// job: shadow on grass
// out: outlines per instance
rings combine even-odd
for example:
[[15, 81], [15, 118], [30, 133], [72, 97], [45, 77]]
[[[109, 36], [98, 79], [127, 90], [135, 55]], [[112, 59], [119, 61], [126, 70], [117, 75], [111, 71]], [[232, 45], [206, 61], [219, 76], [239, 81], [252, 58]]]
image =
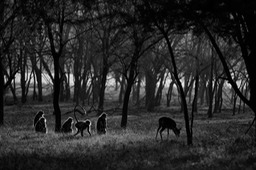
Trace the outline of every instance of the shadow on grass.
[[[158, 118], [164, 114], [170, 115], [164, 112], [159, 113], [140, 115], [135, 114], [129, 117], [129, 126], [128, 130], [123, 130], [119, 127], [120, 115], [113, 116], [108, 120], [109, 124], [107, 135], [101, 136], [97, 135], [93, 126], [92, 138], [85, 133], [84, 137], [78, 136], [59, 134], [54, 133], [53, 118], [50, 114], [47, 118], [50, 132], [45, 135], [36, 134], [31, 127], [30, 113], [29, 118], [21, 117], [19, 123], [23, 123], [24, 125], [6, 127], [0, 130], [0, 169], [34, 169], [38, 170], [45, 169], [67, 169], [71, 170], [88, 169], [220, 169], [239, 169], [254, 168], [256, 158], [254, 148], [247, 139], [236, 139], [243, 131], [243, 124], [229, 121], [209, 123], [203, 120], [195, 121], [194, 132], [194, 146], [187, 146], [185, 141], [186, 137], [184, 128], [180, 138], [176, 138], [174, 134], [170, 133], [169, 140], [166, 139], [166, 132], [163, 136], [164, 140], [155, 140], [156, 130], [158, 126]], [[179, 126], [184, 125], [181, 117], [176, 111], [174, 115], [177, 120]]]
[[[54, 144], [55, 140], [52, 141], [52, 146], [48, 144], [39, 149], [35, 148], [30, 150], [0, 152], [0, 169], [34, 169], [38, 170], [43, 169], [67, 169], [71, 170], [76, 169], [76, 170], [83, 169], [164, 169], [168, 169], [179, 166], [184, 160], [189, 158], [189, 152], [183, 152], [184, 156], [180, 157], [180, 153], [183, 146], [180, 142], [173, 140], [156, 141], [152, 138], [142, 138], [137, 141], [128, 139], [133, 137], [134, 134], [128, 134], [132, 136], [125, 136], [111, 134], [108, 136], [95, 136], [92, 138], [78, 138], [66, 135], [59, 135], [58, 137], [60, 144]], [[191, 158], [190, 161], [199, 161], [195, 158]], [[59, 145], [60, 150], [56, 149]], [[63, 145], [64, 141], [66, 146]]]

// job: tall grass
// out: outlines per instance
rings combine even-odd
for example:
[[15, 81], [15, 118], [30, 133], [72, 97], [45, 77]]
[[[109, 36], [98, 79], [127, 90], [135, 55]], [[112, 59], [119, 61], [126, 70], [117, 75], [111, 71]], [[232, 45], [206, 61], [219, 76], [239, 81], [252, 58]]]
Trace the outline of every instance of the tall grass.
[[[117, 115], [109, 116], [108, 123], [108, 133], [100, 136], [95, 133], [95, 118], [91, 118], [93, 123], [92, 128], [93, 133], [91, 137], [85, 133], [84, 137], [78, 136], [58, 134], [54, 132], [54, 117], [50, 115], [46, 116], [49, 130], [47, 134], [39, 134], [34, 132], [32, 125], [33, 113], [25, 110], [20, 113], [16, 112], [8, 115], [6, 121], [7, 126], [0, 128], [0, 169], [34, 169], [38, 170], [43, 169], [104, 169], [247, 169], [251, 169], [256, 168], [256, 152], [254, 143], [251, 137], [242, 135], [247, 126], [247, 118], [237, 120], [233, 117], [227, 117], [226, 121], [216, 119], [212, 121], [200, 119], [195, 120], [194, 133], [194, 146], [186, 146], [186, 137], [182, 115], [175, 115], [178, 126], [183, 128], [179, 139], [172, 132], [167, 140], [165, 131], [163, 135], [164, 140], [155, 140], [156, 131], [158, 124], [158, 117], [167, 113], [143, 113], [139, 115], [133, 115], [128, 117], [129, 121], [127, 130], [121, 129], [119, 124], [121, 117]], [[67, 118], [63, 115], [63, 119]]]

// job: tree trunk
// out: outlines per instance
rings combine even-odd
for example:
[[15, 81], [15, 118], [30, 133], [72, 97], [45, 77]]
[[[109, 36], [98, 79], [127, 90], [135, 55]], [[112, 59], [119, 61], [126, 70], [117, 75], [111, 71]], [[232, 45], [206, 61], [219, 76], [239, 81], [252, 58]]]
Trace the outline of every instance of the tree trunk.
[[213, 92], [214, 94], [213, 90], [213, 86], [212, 88], [213, 84], [213, 72], [214, 62], [214, 58], [213, 53], [211, 59], [210, 75], [208, 87], [208, 95], [209, 93], [208, 98], [209, 103], [208, 103], [209, 105], [207, 115], [208, 113], [208, 118], [212, 118], [213, 116], [212, 110], [213, 104]]
[[139, 106], [140, 106], [140, 95], [141, 81], [141, 76], [138, 76], [138, 79], [136, 91], [136, 105]]
[[66, 80], [67, 79], [65, 82], [66, 82], [65, 85], [65, 92], [66, 90], [65, 97], [66, 101], [69, 101], [70, 99], [71, 94], [70, 93], [70, 69], [68, 69], [67, 76]]
[[138, 59], [138, 57], [137, 56], [133, 56], [131, 63], [130, 69], [129, 76], [127, 80], [127, 85], [124, 97], [123, 104], [122, 113], [121, 126], [122, 128], [126, 128], [127, 124], [128, 110], [129, 101], [130, 95], [135, 78], [136, 63]]
[[[190, 104], [192, 100], [192, 92], [194, 88], [194, 84], [192, 84], [189, 90], [188, 95], [189, 100], [188, 103]], [[198, 89], [197, 88], [197, 90], [198, 90]], [[193, 100], [194, 100], [194, 99], [193, 98]]]
[[[247, 83], [245, 91], [245, 96], [247, 99], [249, 91], [249, 87]], [[244, 105], [243, 103], [243, 113], [245, 113], [245, 112], [246, 106], [245, 108], [246, 104], [243, 100]], [[241, 99], [241, 98], [240, 97], [240, 99]]]
[[155, 102], [155, 106], [160, 106], [161, 104], [162, 95], [162, 91], [164, 87], [165, 83], [164, 80], [165, 82], [165, 70], [166, 72], [165, 68], [163, 72], [162, 70], [160, 77], [160, 81], [158, 89], [156, 93]]
[[80, 76], [80, 71], [81, 71], [79, 67], [79, 63], [78, 59], [79, 61], [78, 57], [75, 57], [74, 62], [74, 73], [73, 71], [74, 77], [74, 86], [73, 101], [77, 104], [79, 104], [79, 100], [81, 84], [81, 80], [79, 74]]
[[108, 60], [106, 58], [108, 57], [105, 57], [103, 61], [103, 67], [101, 81], [100, 87], [99, 100], [98, 111], [98, 115], [100, 115], [104, 109], [104, 105], [105, 93], [106, 84], [108, 72]]
[[122, 128], [126, 128], [127, 124], [128, 110], [129, 101], [130, 95], [132, 88], [133, 82], [130, 82], [134, 80], [131, 80], [130, 77], [127, 83], [127, 87], [124, 95], [123, 104], [122, 113], [121, 126]]
[[[1, 127], [4, 123], [4, 88], [5, 84], [4, 69], [2, 58], [3, 57], [2, 50], [3, 49], [1, 49], [0, 54], [0, 125]], [[0, 3], [0, 20], [1, 26], [4, 20], [5, 8], [5, 0], [1, 0]], [[2, 35], [3, 30], [0, 30]], [[3, 48], [1, 45], [0, 47], [1, 48]], [[4, 44], [0, 44], [2, 45]]]
[[191, 119], [191, 124], [190, 128], [191, 136], [193, 135], [193, 126], [194, 116], [194, 112], [197, 112], [197, 107], [198, 95], [199, 79], [199, 70], [198, 72], [199, 67], [198, 60], [197, 62], [197, 66], [196, 70], [197, 68], [196, 72], [195, 81], [194, 98], [192, 104]]
[[[61, 42], [60, 41], [60, 46], [58, 52], [56, 52], [56, 50], [54, 42], [54, 37], [52, 32], [51, 25], [50, 23], [46, 22], [47, 29], [49, 38], [51, 51], [54, 62], [54, 69], [53, 88], [54, 92], [53, 99], [53, 103], [55, 119], [55, 132], [60, 132], [61, 128], [61, 111], [59, 105], [60, 83], [60, 59], [62, 51], [64, 46], [63, 42]], [[63, 26], [64, 25], [60, 24], [60, 34], [62, 37]], [[61, 39], [59, 40], [61, 41]]]
[[134, 83], [132, 89], [132, 103], [135, 104], [136, 102], [136, 93], [137, 87], [136, 89], [137, 85], [138, 84]]
[[33, 86], [33, 98], [32, 96], [34, 102], [37, 98], [36, 85], [36, 74], [34, 70], [33, 72], [33, 83], [34, 81]]
[[53, 103], [55, 118], [55, 132], [60, 132], [61, 126], [61, 113], [59, 105], [59, 99], [60, 87], [60, 83], [59, 68], [60, 70], [59, 65], [59, 56], [53, 56], [54, 58], [54, 96]]
[[39, 59], [40, 64], [38, 65], [40, 65], [39, 68], [36, 66], [35, 69], [37, 81], [38, 95], [38, 100], [39, 102], [43, 101], [43, 92], [42, 77], [42, 65]]
[[21, 96], [22, 94], [21, 98], [21, 102], [23, 103], [26, 103], [27, 100], [26, 95], [26, 71], [27, 57], [25, 53], [24, 55], [24, 51], [21, 49], [20, 48], [20, 53], [22, 60], [21, 58], [20, 67], [20, 76], [21, 92], [22, 90]]
[[175, 58], [169, 37], [166, 31], [159, 27], [158, 27], [162, 33], [167, 43], [168, 48], [171, 58], [171, 60], [173, 68], [173, 74], [176, 81], [177, 85], [179, 89], [180, 95], [182, 101], [184, 117], [186, 130], [187, 138], [187, 143], [188, 145], [192, 145], [193, 143], [193, 137], [191, 132], [192, 132], [189, 121], [189, 117], [187, 105], [185, 94], [183, 89], [182, 84], [180, 80], [178, 75], [178, 71], [176, 63]]
[[155, 78], [152, 70], [146, 70], [146, 101], [145, 105], [146, 103], [146, 108], [148, 112], [152, 112], [154, 110], [155, 102], [155, 96], [156, 82], [156, 78]]
[[64, 79], [65, 73], [64, 59], [62, 56], [59, 60], [60, 66], [59, 65], [60, 73], [60, 91], [59, 98], [61, 99], [59, 99], [62, 103], [65, 99], [65, 97], [64, 93], [65, 89], [64, 85], [65, 83], [64, 81], [65, 77]]
[[4, 123], [4, 75], [3, 70], [2, 59], [0, 59], [0, 125], [1, 127]]
[[200, 84], [199, 91], [200, 89], [199, 95], [200, 101], [200, 105], [203, 105], [205, 103], [205, 99], [206, 85], [206, 84], [205, 80], [202, 76], [200, 80], [200, 82], [199, 80]]
[[[42, 88], [42, 73], [41, 75], [42, 71], [41, 72], [42, 68], [42, 65], [39, 59], [39, 68], [38, 68], [35, 56], [30, 55], [30, 60], [33, 66], [34, 76], [34, 87], [37, 83], [38, 95], [38, 101], [41, 101], [39, 102], [43, 101]], [[35, 92], [36, 94], [36, 90], [35, 88]]]
[[223, 98], [222, 100], [222, 91], [224, 83], [225, 82], [224, 79], [221, 79], [219, 85], [217, 87], [216, 92], [217, 90], [215, 97], [215, 102], [214, 111], [215, 113], [219, 113], [221, 112], [222, 102]]
[[236, 106], [237, 98], [237, 94], [234, 95], [233, 104], [233, 106], [232, 113], [233, 111], [232, 115], [234, 116], [236, 112]]
[[119, 99], [119, 103], [122, 103], [123, 101], [123, 97], [125, 85], [125, 78], [122, 74], [122, 78], [120, 86]]
[[14, 104], [15, 103], [17, 103], [18, 99], [16, 93], [16, 89], [15, 78], [13, 81], [13, 86], [11, 83], [9, 87], [12, 93], [13, 97]]
[[169, 86], [167, 94], [166, 93], [167, 99], [167, 107], [170, 107], [170, 103], [172, 98], [172, 94], [174, 82], [172, 81], [171, 81]]
[[[94, 78], [95, 76], [93, 83], [94, 81], [93, 86], [93, 103], [100, 101], [99, 100], [100, 86], [100, 81], [98, 77], [100, 76], [98, 75], [94, 75]], [[95, 74], [97, 74], [96, 72]]]
[[84, 70], [83, 75], [82, 73], [82, 77], [80, 81], [82, 81], [81, 90], [83, 93], [81, 93], [80, 98], [83, 104], [84, 104], [84, 103], [87, 98], [89, 103], [90, 98], [90, 96], [89, 98], [91, 92], [90, 90], [92, 86], [92, 84], [89, 85], [89, 87], [87, 87], [88, 82], [87, 71], [88, 70]]
[[115, 80], [115, 91], [118, 91], [118, 84], [120, 81], [120, 76], [115, 70], [114, 74]]

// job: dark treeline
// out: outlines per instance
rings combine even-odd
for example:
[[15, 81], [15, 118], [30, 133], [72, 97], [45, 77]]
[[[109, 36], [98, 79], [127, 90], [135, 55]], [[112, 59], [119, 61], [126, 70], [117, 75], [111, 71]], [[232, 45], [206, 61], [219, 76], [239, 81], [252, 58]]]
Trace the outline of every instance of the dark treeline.
[[[207, 117], [212, 117], [214, 112], [221, 112], [224, 97], [229, 97], [235, 112], [236, 104], [240, 102], [239, 109], [246, 103], [256, 114], [256, 81], [254, 60], [256, 53], [256, 3], [252, 0], [245, 1], [239, 0], [230, 1], [226, 0], [138, 0], [124, 1], [114, 0], [110, 1], [100, 0], [83, 1], [79, 0], [12, 0], [1, 0], [0, 6], [0, 124], [4, 124], [4, 115], [5, 95], [7, 91], [11, 93], [15, 102], [19, 100], [16, 90], [18, 85], [21, 89], [21, 102], [26, 104], [28, 95], [32, 89], [33, 100], [44, 101], [43, 90], [45, 76], [53, 86], [53, 105], [55, 117], [55, 131], [59, 133], [61, 125], [61, 113], [59, 102], [72, 100], [77, 104], [95, 106], [99, 115], [104, 109], [105, 93], [110, 78], [115, 90], [120, 93], [118, 101], [122, 106], [122, 114], [121, 127], [125, 128], [127, 124], [128, 106], [130, 101], [139, 106], [143, 104], [149, 113], [162, 103], [164, 97], [166, 101], [166, 106], [169, 107], [177, 88], [181, 107], [184, 117], [188, 144], [192, 144], [194, 111], [196, 113], [199, 105], [208, 105]], [[145, 99], [141, 91], [145, 83]], [[20, 81], [16, 82], [15, 75], [19, 75]], [[228, 87], [233, 88], [229, 91], [223, 89]]]

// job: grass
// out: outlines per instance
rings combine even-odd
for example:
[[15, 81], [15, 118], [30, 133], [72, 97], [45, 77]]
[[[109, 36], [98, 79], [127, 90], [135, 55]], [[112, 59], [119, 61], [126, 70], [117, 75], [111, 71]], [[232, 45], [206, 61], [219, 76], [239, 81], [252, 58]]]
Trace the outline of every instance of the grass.
[[[86, 134], [84, 137], [78, 136], [66, 135], [54, 133], [54, 117], [50, 114], [46, 115], [48, 128], [48, 134], [39, 134], [34, 132], [32, 125], [33, 117], [35, 113], [30, 107], [6, 107], [5, 126], [0, 128], [0, 169], [65, 169], [73, 170], [86, 169], [256, 169], [256, 150], [254, 141], [252, 137], [253, 133], [246, 135], [243, 134], [248, 126], [248, 121], [253, 119], [251, 113], [233, 116], [227, 111], [217, 115], [211, 120], [205, 119], [206, 115], [202, 114], [197, 114], [194, 126], [194, 136], [193, 140], [194, 144], [191, 146], [186, 146], [186, 138], [183, 115], [177, 112], [171, 114], [167, 112], [145, 113], [139, 113], [132, 112], [128, 118], [128, 128], [124, 130], [120, 128], [121, 115], [110, 115], [108, 119], [108, 131], [107, 135], [100, 136], [95, 133], [95, 125], [96, 119], [93, 115], [89, 117], [92, 121], [92, 137]], [[155, 135], [158, 124], [158, 118], [163, 115], [173, 117], [177, 122], [178, 126], [183, 128], [180, 137], [176, 138], [172, 132], [167, 140], [165, 131], [163, 135], [164, 140], [155, 140]], [[67, 118], [69, 115], [63, 115], [63, 120]]]

